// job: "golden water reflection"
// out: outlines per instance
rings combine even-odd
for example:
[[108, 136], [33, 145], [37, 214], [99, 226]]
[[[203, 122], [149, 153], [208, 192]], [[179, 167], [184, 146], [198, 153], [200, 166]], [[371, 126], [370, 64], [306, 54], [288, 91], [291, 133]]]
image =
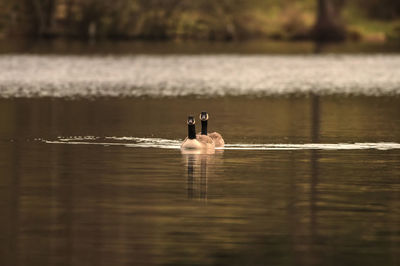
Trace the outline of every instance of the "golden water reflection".
[[182, 150], [182, 154], [185, 164], [187, 168], [187, 188], [188, 198], [192, 199], [195, 198], [207, 200], [207, 185], [208, 179], [212, 173], [215, 168], [219, 166], [223, 163], [223, 150], [219, 150], [214, 153], [216, 154], [202, 154], [201, 151], [188, 151]]
[[36, 266], [75, 265], [250, 265], [262, 264], [283, 265], [356, 265], [361, 264], [398, 265], [400, 244], [399, 229], [400, 214], [399, 197], [400, 155], [398, 150], [288, 151], [259, 151], [229, 150], [211, 155], [183, 154], [178, 150], [134, 148], [119, 146], [48, 144], [33, 140], [38, 137], [50, 139], [59, 136], [128, 136], [184, 139], [186, 132], [185, 116], [178, 115], [205, 106], [213, 115], [209, 127], [223, 133], [228, 143], [307, 143], [312, 142], [335, 143], [342, 141], [387, 141], [400, 142], [400, 112], [398, 99], [378, 98], [308, 98], [221, 99], [195, 99], [188, 105], [188, 99], [103, 99], [98, 101], [41, 99], [35, 100], [0, 100], [0, 213], [0, 265]]

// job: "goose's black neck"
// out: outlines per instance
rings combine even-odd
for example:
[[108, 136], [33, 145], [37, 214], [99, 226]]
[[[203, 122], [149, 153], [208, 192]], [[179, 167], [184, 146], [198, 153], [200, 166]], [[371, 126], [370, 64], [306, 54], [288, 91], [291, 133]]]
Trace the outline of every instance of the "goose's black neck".
[[191, 139], [195, 139], [196, 137], [195, 124], [188, 124], [188, 138]]
[[201, 123], [202, 126], [201, 130], [201, 134], [203, 135], [207, 135], [207, 125], [208, 121], [206, 120], [202, 120]]

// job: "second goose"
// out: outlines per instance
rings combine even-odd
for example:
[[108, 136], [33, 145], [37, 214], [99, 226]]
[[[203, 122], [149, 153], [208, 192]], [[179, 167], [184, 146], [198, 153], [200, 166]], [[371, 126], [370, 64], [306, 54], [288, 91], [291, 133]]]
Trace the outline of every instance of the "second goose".
[[213, 141], [215, 145], [215, 147], [223, 147], [225, 143], [224, 140], [220, 134], [216, 132], [208, 133], [207, 129], [208, 121], [209, 116], [207, 112], [203, 111], [205, 112], [201, 112], [200, 117], [202, 127], [201, 130], [201, 134], [199, 134], [197, 135], [209, 136]]

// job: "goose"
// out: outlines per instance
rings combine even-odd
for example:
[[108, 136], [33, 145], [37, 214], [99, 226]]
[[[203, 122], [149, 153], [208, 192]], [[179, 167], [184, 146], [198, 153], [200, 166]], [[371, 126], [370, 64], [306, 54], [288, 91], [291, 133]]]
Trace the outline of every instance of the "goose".
[[189, 116], [187, 121], [188, 127], [188, 137], [182, 142], [181, 149], [182, 151], [188, 150], [201, 151], [201, 153], [210, 153], [214, 152], [215, 145], [213, 141], [209, 136], [203, 135], [197, 135], [196, 137], [195, 124], [195, 120], [193, 116]]
[[201, 132], [202, 133], [197, 135], [200, 136], [198, 135], [208, 136], [214, 141], [215, 147], [223, 147], [225, 143], [224, 140], [220, 134], [216, 132], [209, 133], [207, 132], [207, 128], [208, 120], [209, 116], [207, 112], [201, 112], [200, 117], [202, 127]]

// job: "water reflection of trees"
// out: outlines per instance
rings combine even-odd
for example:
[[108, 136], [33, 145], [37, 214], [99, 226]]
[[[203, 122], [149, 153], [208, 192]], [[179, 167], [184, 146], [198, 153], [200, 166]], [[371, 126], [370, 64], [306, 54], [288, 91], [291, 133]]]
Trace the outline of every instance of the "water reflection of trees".
[[[318, 237], [318, 225], [317, 216], [318, 188], [317, 190], [319, 175], [318, 167], [319, 154], [319, 150], [311, 150], [310, 165], [310, 229], [310, 233], [311, 241], [312, 245], [310, 245], [311, 249], [311, 258], [318, 258], [317, 251], [313, 248], [317, 245]], [[316, 95], [311, 95], [311, 102], [311, 139], [312, 143], [318, 143], [320, 136], [320, 97]]]
[[[398, 152], [386, 152], [387, 158], [369, 157], [353, 158], [347, 163], [348, 153], [332, 153], [330, 158], [320, 151], [272, 152], [264, 160], [259, 154], [233, 162], [232, 153], [221, 155], [177, 155], [173, 164], [178, 172], [185, 168], [184, 176], [177, 176], [171, 183], [172, 175], [165, 176], [165, 165], [140, 166], [134, 170], [132, 152], [102, 153], [96, 148], [65, 146], [40, 146], [25, 141], [25, 135], [43, 136], [44, 132], [76, 130], [88, 127], [105, 133], [113, 114], [123, 118], [113, 132], [123, 129], [131, 122], [140, 126], [140, 115], [132, 114], [131, 100], [111, 113], [109, 108], [96, 110], [104, 119], [93, 119], [92, 104], [56, 102], [50, 109], [50, 101], [32, 102], [16, 101], [0, 106], [9, 118], [14, 111], [15, 120], [2, 124], [2, 135], [19, 136], [23, 141], [3, 144], [0, 156], [1, 206], [4, 211], [0, 219], [0, 224], [4, 231], [1, 244], [5, 247], [0, 265], [23, 265], [29, 258], [39, 265], [48, 265], [63, 261], [79, 264], [142, 264], [164, 253], [167, 259], [175, 250], [177, 258], [192, 258], [194, 253], [209, 258], [215, 249], [215, 261], [228, 265], [243, 265], [253, 258], [254, 265], [258, 263], [308, 265], [324, 263], [345, 264], [350, 261], [387, 265], [394, 265], [399, 244], [396, 238], [389, 235], [398, 229], [399, 213], [395, 211], [400, 197], [395, 185], [399, 162]], [[307, 110], [303, 120], [308, 131], [295, 128], [292, 132], [300, 132], [305, 140], [313, 142], [325, 141], [340, 128], [345, 140], [359, 132], [367, 132], [376, 129], [377, 125], [385, 132], [398, 129], [398, 125], [392, 123], [399, 115], [397, 101], [386, 101], [379, 113], [370, 105], [381, 103], [375, 99], [346, 99], [339, 103], [331, 99], [312, 96], [307, 99], [300, 99], [301, 106], [274, 104], [269, 105], [281, 120], [274, 126], [279, 134], [286, 134], [293, 127], [283, 128], [284, 123], [291, 124], [296, 118], [284, 113], [297, 114], [299, 110]], [[229, 198], [231, 206], [214, 204], [211, 200], [212, 190], [219, 186], [222, 201]], [[188, 197], [195, 199], [209, 199], [207, 209], [182, 199]], [[343, 130], [343, 118], [353, 115], [352, 132]], [[352, 206], [345, 206], [326, 200], [325, 196], [337, 196], [345, 204], [352, 202]], [[354, 169], [361, 172], [356, 184], [345, 184], [347, 178], [351, 180]], [[260, 126], [260, 134], [268, 134], [267, 122], [271, 124], [271, 118]], [[367, 162], [380, 167], [365, 169], [365, 159], [377, 159]], [[134, 106], [139, 110], [150, 103], [142, 100]], [[238, 184], [248, 173], [252, 175], [242, 186]], [[226, 162], [225, 173], [218, 174], [222, 162]], [[379, 204], [364, 207], [360, 204], [372, 201]], [[254, 99], [247, 112], [255, 113]], [[229, 175], [233, 181], [227, 183], [220, 179]], [[364, 250], [368, 244], [372, 255], [368, 256]], [[155, 153], [149, 152], [147, 159], [154, 157]], [[178, 205], [173, 195], [180, 195]], [[258, 167], [248, 172], [248, 166]], [[140, 177], [149, 169], [147, 177]], [[380, 156], [382, 152], [371, 152]], [[71, 109], [79, 110], [70, 114]], [[176, 98], [170, 104], [175, 105]], [[17, 115], [25, 112], [29, 115]]]

